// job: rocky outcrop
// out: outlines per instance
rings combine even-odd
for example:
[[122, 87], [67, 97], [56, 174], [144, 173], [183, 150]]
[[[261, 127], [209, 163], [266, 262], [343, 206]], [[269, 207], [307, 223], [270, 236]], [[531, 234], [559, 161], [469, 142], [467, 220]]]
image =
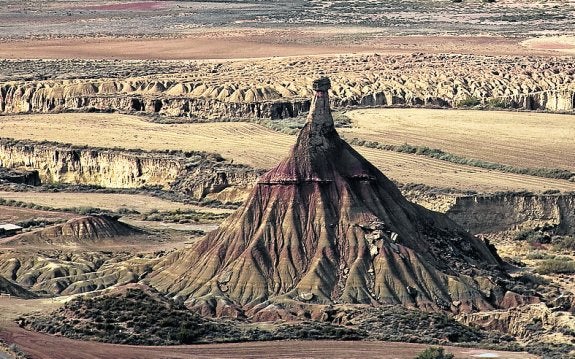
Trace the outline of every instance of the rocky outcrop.
[[524, 192], [513, 192], [489, 194], [480, 194], [466, 195], [458, 193], [447, 193], [432, 189], [414, 189], [406, 185], [401, 192], [410, 200], [432, 210], [447, 214], [450, 218], [470, 232], [474, 234], [548, 227], [554, 227], [554, 233], [566, 235], [575, 233], [575, 193], [551, 194], [535, 194]]
[[308, 119], [289, 155], [273, 169], [261, 176], [247, 201], [217, 229], [187, 249], [174, 252], [157, 264], [149, 278], [151, 285], [171, 295], [186, 298], [188, 305], [207, 315], [226, 316], [247, 315], [258, 319], [258, 313], [282, 308], [312, 304], [396, 304], [428, 311], [464, 312], [497, 308], [501, 302], [507, 277], [502, 271], [498, 257], [483, 241], [470, 235], [447, 217], [407, 201], [392, 182], [338, 136], [333, 124], [328, 97], [329, 80], [324, 78], [314, 83], [315, 93]]
[[567, 333], [575, 331], [575, 321], [573, 317], [561, 312], [553, 312], [543, 303], [520, 306], [506, 311], [494, 311], [479, 313], [467, 313], [459, 315], [456, 319], [466, 325], [476, 327], [490, 331], [499, 331], [503, 333], [507, 333], [523, 340], [547, 341], [544, 337], [549, 334], [554, 334], [556, 340], [558, 339], [555, 333], [560, 332]]
[[7, 279], [0, 275], [0, 295], [7, 295], [16, 297], [21, 298], [28, 299], [37, 297], [37, 295], [29, 291]]
[[93, 185], [116, 188], [129, 188], [158, 187], [187, 194], [198, 199], [234, 186], [242, 187], [256, 179], [257, 172], [247, 167], [229, 163], [217, 155], [198, 152], [152, 152], [129, 150], [79, 147], [55, 143], [41, 143], [29, 141], [17, 141], [9, 139], [0, 139], [0, 166], [8, 168], [24, 168], [37, 171], [42, 183], [63, 183]]
[[262, 118], [277, 119], [297, 116], [309, 110], [309, 101], [297, 98], [296, 94], [290, 92], [290, 97], [284, 98], [268, 88], [247, 89], [234, 91], [202, 85], [182, 83], [164, 85], [155, 80], [151, 81], [141, 80], [135, 84], [120, 80], [109, 82], [93, 80], [84, 83], [70, 84], [66, 82], [5, 84], [0, 90], [0, 112], [11, 113], [81, 111], [108, 111], [137, 112], [152, 115], [160, 115], [206, 119], [236, 118]]
[[[411, 56], [352, 55], [323, 58], [273, 59], [252, 61], [249, 66], [241, 60], [215, 64], [206, 62], [196, 64], [193, 70], [177, 75], [171, 74], [140, 77], [89, 79], [12, 81], [0, 84], [0, 113], [10, 114], [70, 111], [110, 111], [131, 112], [209, 120], [218, 120], [232, 118], [259, 118], [278, 119], [300, 115], [309, 109], [310, 79], [318, 71], [317, 62], [322, 62], [322, 70], [331, 73], [333, 86], [331, 102], [334, 107], [365, 106], [417, 106], [450, 107], [457, 106], [473, 97], [484, 103], [497, 103], [501, 106], [532, 110], [575, 111], [575, 66], [567, 59], [551, 59], [504, 57], [495, 58], [469, 55], [429, 55], [415, 54]], [[49, 66], [49, 62], [38, 65]], [[270, 79], [263, 82], [262, 77]]]
[[9, 183], [22, 184], [34, 186], [37, 186], [41, 184], [41, 181], [37, 170], [13, 169], [8, 169], [0, 166], [0, 183]]
[[542, 195], [520, 194], [501, 194], [495, 195], [481, 196], [477, 195], [471, 196], [461, 196], [455, 197], [455, 201], [445, 213], [452, 219], [473, 233], [481, 233], [549, 226], [556, 227], [556, 234], [575, 234], [575, 195]]
[[64, 295], [84, 293], [109, 287], [114, 285], [135, 282], [145, 273], [149, 270], [151, 258], [138, 258], [129, 253], [123, 253], [99, 251], [94, 252], [88, 251], [73, 251], [68, 252], [60, 250], [49, 251], [45, 250], [41, 253], [30, 250], [23, 251], [17, 250], [3, 250], [0, 254], [0, 275], [16, 283], [20, 286], [30, 291]]

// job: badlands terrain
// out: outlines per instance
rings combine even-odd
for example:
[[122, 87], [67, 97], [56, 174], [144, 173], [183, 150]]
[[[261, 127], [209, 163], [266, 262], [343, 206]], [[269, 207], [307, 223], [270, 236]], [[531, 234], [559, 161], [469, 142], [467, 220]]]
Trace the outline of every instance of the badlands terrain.
[[15, 233], [0, 229], [0, 357], [62, 358], [249, 357], [415, 357], [431, 345], [440, 345], [457, 358], [566, 358], [575, 354], [575, 62], [575, 3], [569, 0], [427, 1], [420, 0], [252, 1], [6, 1], [0, 11], [0, 223], [23, 227]]

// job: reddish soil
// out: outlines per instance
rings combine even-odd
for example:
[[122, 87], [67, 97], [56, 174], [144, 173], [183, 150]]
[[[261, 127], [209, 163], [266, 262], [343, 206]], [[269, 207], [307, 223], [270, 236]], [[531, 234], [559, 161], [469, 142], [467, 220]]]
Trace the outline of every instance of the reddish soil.
[[142, 11], [158, 9], [164, 7], [165, 4], [159, 1], [149, 1], [145, 2], [125, 3], [104, 5], [90, 6], [84, 7], [81, 9], [91, 10], [114, 11], [130, 10], [135, 11]]
[[[32, 358], [37, 359], [67, 359], [130, 358], [138, 359], [155, 358], [286, 358], [361, 358], [365, 359], [386, 358], [410, 359], [423, 350], [429, 345], [387, 342], [351, 342], [329, 341], [293, 341], [195, 345], [160, 347], [120, 345], [81, 341], [27, 331], [20, 328], [10, 327], [0, 330], [0, 338], [9, 343], [14, 343]], [[485, 357], [515, 359], [528, 359], [537, 357], [522, 353], [502, 352], [454, 347], [446, 347], [446, 351], [453, 353], [457, 359]]]
[[[12, 40], [0, 42], [0, 58], [14, 59], [19, 58], [46, 58], [117, 59], [160, 59], [171, 60], [194, 59], [221, 59], [252, 58], [351, 53], [365, 52], [387, 54], [438, 53], [476, 54], [493, 56], [504, 55], [557, 55], [554, 51], [529, 49], [519, 44], [523, 39], [483, 36], [420, 36], [376, 38], [360, 43], [340, 43], [327, 33], [290, 30], [253, 32], [249, 30], [223, 29], [209, 33], [197, 33], [175, 38], [76, 38]], [[290, 43], [288, 39], [299, 39], [297, 43]]]

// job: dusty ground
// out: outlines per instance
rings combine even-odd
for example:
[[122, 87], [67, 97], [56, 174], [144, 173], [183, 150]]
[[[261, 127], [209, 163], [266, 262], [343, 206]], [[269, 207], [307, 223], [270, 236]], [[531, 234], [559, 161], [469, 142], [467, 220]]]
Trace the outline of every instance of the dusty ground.
[[[141, 148], [147, 150], [160, 150], [171, 149], [216, 152], [228, 159], [259, 168], [269, 168], [283, 158], [294, 141], [296, 137], [273, 131], [257, 124], [241, 122], [174, 124], [162, 124], [152, 123], [135, 116], [111, 114], [64, 114], [5, 116], [1, 118], [0, 129], [2, 136], [40, 141], [45, 140], [98, 147], [115, 147], [118, 143], [127, 148]], [[491, 171], [418, 156], [361, 147], [357, 147], [358, 151], [392, 179], [404, 183], [421, 183], [434, 187], [445, 187], [486, 192], [527, 190], [537, 192], [553, 189], [564, 191], [575, 191], [575, 184], [571, 182]], [[477, 153], [483, 151], [487, 142], [508, 142], [510, 135], [503, 130], [496, 133], [490, 132], [490, 137], [478, 144], [472, 152]], [[542, 132], [538, 137], [533, 130], [530, 144], [540, 143], [543, 149], [548, 141], [547, 134]], [[479, 112], [469, 112], [470, 116], [476, 115], [476, 134], [480, 134], [482, 123], [487, 115]], [[437, 136], [444, 134], [455, 140], [457, 137], [437, 126]], [[502, 157], [493, 151], [486, 159], [496, 162]], [[419, 110], [405, 110], [404, 115], [417, 114]], [[571, 125], [568, 121], [566, 129], [571, 132]], [[383, 137], [380, 142], [387, 143], [387, 139]], [[418, 141], [410, 144], [416, 145], [423, 144]], [[434, 130], [429, 130], [431, 136]], [[476, 143], [470, 139], [470, 144]], [[360, 133], [354, 136], [361, 137]]]
[[575, 36], [568, 36], [564, 35], [562, 36], [557, 36], [539, 37], [526, 40], [520, 43], [524, 46], [530, 49], [538, 51], [542, 50], [549, 51], [549, 50], [568, 55], [575, 55]]
[[527, 48], [520, 45], [522, 40], [548, 34], [573, 33], [570, 20], [575, 12], [575, 1], [562, 1], [532, 0], [528, 1], [502, 0], [489, 4], [476, 0], [454, 3], [449, 0], [428, 1], [416, 0], [391, 0], [383, 3], [366, 0], [312, 1], [275, 1], [271, 3], [250, 0], [213, 2], [155, 1], [127, 0], [113, 4], [99, 0], [89, 0], [81, 2], [57, 0], [49, 3], [33, 0], [25, 2], [5, 0], [0, 13], [3, 28], [0, 58], [68, 58], [193, 59], [282, 56], [370, 51], [386, 53], [427, 52], [487, 54], [491, 55], [514, 54], [522, 55], [555, 54], [556, 47], [538, 46]]
[[[8, 328], [0, 332], [0, 338], [13, 342], [37, 359], [111, 358], [184, 358], [282, 358], [364, 358], [368, 359], [385, 358], [410, 359], [429, 346], [426, 345], [401, 343], [368, 342], [306, 341], [262, 342], [226, 344], [214, 344], [191, 346], [154, 347], [117, 345], [76, 341], [70, 339], [29, 332], [19, 328]], [[535, 356], [519, 353], [502, 352], [464, 348], [445, 347], [446, 351], [454, 354], [457, 359], [470, 358], [496, 358], [519, 359], [536, 358]]]
[[426, 146], [471, 158], [522, 167], [575, 169], [575, 117], [570, 115], [558, 115], [537, 113], [494, 111], [404, 109], [360, 109], [345, 113], [353, 120], [353, 128], [349, 129], [345, 128], [338, 130], [348, 138], [358, 137], [389, 144], [400, 145], [404, 143]]
[[[0, 198], [9, 199], [37, 204], [54, 208], [90, 207], [94, 207], [106, 210], [115, 211], [122, 209], [134, 210], [142, 213], [146, 213], [155, 210], [163, 211], [188, 210], [193, 210], [201, 212], [222, 213], [231, 213], [229, 209], [210, 208], [173, 202], [155, 197], [133, 194], [103, 193], [76, 193], [58, 192], [54, 193], [50, 192], [16, 192], [0, 191]], [[19, 209], [13, 208], [14, 211]], [[45, 212], [49, 214], [53, 212]]]
[[[3, 314], [0, 320], [0, 338], [10, 343], [14, 343], [35, 359], [116, 358], [191, 358], [296, 358], [309, 357], [318, 358], [387, 358], [410, 359], [429, 346], [405, 343], [361, 342], [303, 341], [267, 342], [174, 346], [168, 347], [154, 347], [119, 345], [80, 341], [32, 332], [17, 327], [11, 322], [20, 315], [40, 311], [45, 312], [55, 309], [63, 300], [53, 301], [49, 299], [28, 300], [0, 298], [0, 310]], [[465, 348], [445, 347], [459, 359], [484, 357], [518, 359], [536, 358], [528, 354], [479, 350]], [[488, 352], [492, 356], [486, 356]]]
[[42, 218], [54, 220], [60, 219], [67, 220], [78, 216], [74, 214], [61, 212], [43, 211], [33, 209], [8, 206], [0, 206], [0, 223], [12, 223], [31, 219]]
[[[76, 58], [87, 59], [149, 59], [182, 60], [225, 59], [275, 57], [353, 53], [409, 54], [414, 52], [471, 54], [497, 56], [502, 55], [532, 55], [553, 56], [562, 54], [555, 49], [521, 44], [527, 38], [504, 38], [489, 36], [432, 36], [386, 37], [359, 44], [339, 44], [322, 41], [322, 32], [303, 33], [299, 30], [286, 30], [282, 32], [269, 31], [259, 34], [249, 36], [250, 30], [244, 35], [240, 35], [246, 30], [223, 30], [223, 34], [219, 34], [217, 38], [200, 34], [178, 38], [156, 39], [121, 38], [77, 39], [39, 39], [13, 40], [0, 42], [0, 57], [10, 59], [24, 58], [29, 59], [41, 59], [45, 58], [56, 59]], [[277, 40], [296, 38], [300, 36], [308, 37], [310, 43], [300, 44], [283, 43]]]

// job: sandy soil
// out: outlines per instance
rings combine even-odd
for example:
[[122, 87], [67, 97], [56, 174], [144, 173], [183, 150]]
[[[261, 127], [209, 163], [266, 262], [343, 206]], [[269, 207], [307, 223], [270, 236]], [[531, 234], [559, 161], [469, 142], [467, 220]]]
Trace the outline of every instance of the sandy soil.
[[121, 209], [135, 210], [141, 213], [145, 213], [155, 209], [160, 211], [193, 210], [201, 212], [222, 213], [229, 213], [233, 210], [214, 208], [210, 208], [173, 202], [155, 197], [143, 195], [131, 194], [97, 193], [73, 193], [59, 192], [55, 193], [47, 192], [16, 192], [0, 191], [0, 198], [9, 199], [58, 208], [85, 207], [94, 207], [114, 211]]
[[[163, 59], [168, 60], [197, 59], [227, 59], [277, 57], [304, 55], [355, 53], [407, 54], [416, 52], [491, 55], [557, 55], [553, 49], [539, 48], [528, 48], [520, 44], [525, 38], [511, 38], [488, 36], [427, 36], [383, 37], [369, 40], [359, 43], [341, 43], [337, 38], [325, 41], [325, 29], [312, 32], [302, 32], [301, 30], [265, 31], [255, 33], [249, 30], [222, 30], [215, 35], [210, 32], [174, 38], [80, 38], [12, 40], [0, 42], [0, 58], [14, 59], [21, 58], [39, 59], [44, 58], [60, 59], [67, 58], [100, 59]], [[298, 38], [303, 39], [298, 43], [290, 43], [289, 39]]]
[[553, 51], [560, 54], [575, 55], [575, 36], [556, 36], [540, 37], [524, 40], [520, 44], [530, 49], [535, 50]]
[[548, 168], [559, 168], [575, 171], [575, 117], [568, 115], [498, 111], [444, 110], [412, 109], [363, 109], [346, 112], [353, 122], [353, 128], [338, 130], [348, 138], [356, 137], [384, 143], [400, 145], [405, 143], [441, 149], [448, 152], [472, 158], [521, 167]]
[[[40, 141], [45, 140], [98, 147], [113, 147], [120, 143], [127, 148], [141, 148], [145, 150], [163, 150], [168, 149], [205, 151], [219, 153], [227, 159], [260, 168], [270, 168], [286, 155], [290, 147], [295, 142], [295, 137], [273, 131], [256, 124], [243, 122], [176, 124], [170, 125], [151, 123], [134, 116], [111, 114], [90, 114], [64, 114], [9, 116], [0, 117], [0, 132], [2, 136]], [[392, 179], [404, 183], [420, 183], [435, 187], [445, 187], [482, 192], [527, 190], [537, 192], [553, 189], [564, 191], [575, 191], [575, 183], [563, 181], [491, 171], [418, 156], [361, 147], [357, 147], [358, 151]], [[502, 133], [499, 141], [507, 141], [508, 134]], [[483, 151], [484, 142], [477, 146]], [[492, 141], [497, 142], [495, 137], [491, 137]]]

